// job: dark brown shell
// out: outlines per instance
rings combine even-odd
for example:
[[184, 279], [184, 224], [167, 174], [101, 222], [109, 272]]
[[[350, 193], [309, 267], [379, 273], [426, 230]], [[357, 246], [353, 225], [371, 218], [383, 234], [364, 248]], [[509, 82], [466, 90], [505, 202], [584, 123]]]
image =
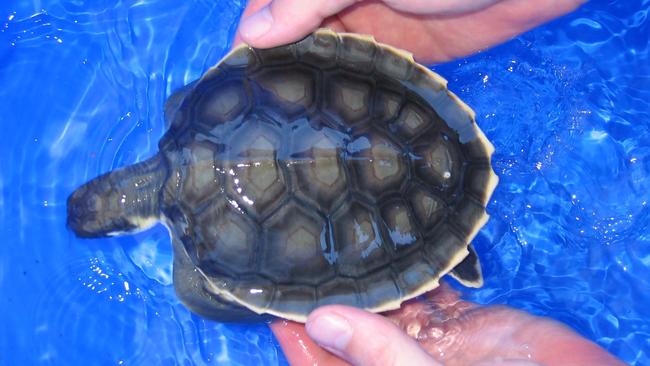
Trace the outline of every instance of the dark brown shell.
[[493, 149], [475, 123], [473, 112], [447, 90], [445, 80], [414, 61], [411, 56], [370, 38], [321, 30], [298, 43], [263, 51], [240, 45], [180, 97], [177, 109], [167, 114], [173, 121], [160, 146], [171, 170], [164, 189], [163, 212], [175, 240], [205, 280], [203, 285], [208, 293], [254, 310], [303, 322], [309, 311], [322, 304], [341, 303], [378, 311], [396, 308], [401, 302], [438, 286], [438, 279], [458, 265], [468, 254], [468, 245], [487, 218], [485, 207], [497, 181], [489, 162]]

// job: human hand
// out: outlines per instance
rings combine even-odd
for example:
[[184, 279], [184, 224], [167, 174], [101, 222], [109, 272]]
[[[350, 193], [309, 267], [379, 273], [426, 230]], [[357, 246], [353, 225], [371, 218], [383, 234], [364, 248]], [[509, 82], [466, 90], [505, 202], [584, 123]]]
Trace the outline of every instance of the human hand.
[[346, 365], [346, 361], [354, 365], [364, 366], [377, 365], [387, 366], [394, 365], [502, 365], [519, 366], [548, 365], [624, 365], [620, 361], [599, 347], [558, 322], [538, 317], [505, 306], [484, 307], [459, 299], [457, 292], [443, 284], [423, 299], [409, 302], [399, 310], [388, 313], [384, 316], [349, 307], [334, 305], [320, 308], [311, 313], [305, 326], [293, 322], [277, 321], [271, 326], [291, 365]]
[[457, 0], [453, 1], [393, 0], [374, 1], [354, 0], [251, 0], [246, 8], [238, 31], [237, 42], [243, 41], [254, 47], [267, 48], [299, 40], [319, 27], [328, 27], [341, 32], [351, 32], [373, 35], [377, 40], [412, 52], [417, 60], [424, 63], [441, 62], [468, 55], [503, 42], [536, 26], [572, 11], [587, 0]]

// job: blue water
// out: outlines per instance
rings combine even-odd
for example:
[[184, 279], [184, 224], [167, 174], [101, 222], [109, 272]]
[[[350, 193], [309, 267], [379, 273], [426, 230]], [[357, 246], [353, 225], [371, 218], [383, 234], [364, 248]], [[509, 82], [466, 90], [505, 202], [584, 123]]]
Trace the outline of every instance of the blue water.
[[[4, 0], [0, 6], [0, 288], [0, 365], [146, 365], [287, 364], [267, 325], [224, 325], [192, 316], [176, 299], [171, 282], [171, 248], [166, 231], [161, 227], [133, 236], [96, 240], [78, 240], [65, 227], [65, 199], [76, 186], [101, 173], [151, 157], [163, 132], [162, 105], [171, 91], [196, 78], [227, 51], [244, 4], [237, 1], [111, 0]], [[501, 180], [488, 209], [493, 217], [475, 240], [487, 280], [482, 290], [462, 289], [465, 298], [485, 304], [505, 304], [562, 321], [632, 365], [650, 365], [650, 25], [648, 0], [616, 1], [591, 1], [577, 12], [479, 55], [434, 67], [451, 82], [449, 87], [476, 110], [479, 123], [496, 147], [494, 166]]]

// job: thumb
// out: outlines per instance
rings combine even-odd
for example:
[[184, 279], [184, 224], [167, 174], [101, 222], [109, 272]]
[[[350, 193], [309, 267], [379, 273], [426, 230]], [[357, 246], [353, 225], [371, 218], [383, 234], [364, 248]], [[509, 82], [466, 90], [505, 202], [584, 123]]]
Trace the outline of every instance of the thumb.
[[266, 48], [298, 40], [319, 27], [326, 18], [336, 14], [356, 2], [356, 0], [272, 0], [272, 1], [241, 21], [239, 28], [239, 34], [244, 42], [254, 47]]
[[354, 365], [359, 366], [370, 366], [379, 365], [383, 366], [412, 365], [440, 365], [419, 346], [415, 340], [410, 337], [390, 321], [382, 316], [351, 307], [336, 305], [319, 308], [310, 314], [305, 325], [307, 333], [317, 344]]

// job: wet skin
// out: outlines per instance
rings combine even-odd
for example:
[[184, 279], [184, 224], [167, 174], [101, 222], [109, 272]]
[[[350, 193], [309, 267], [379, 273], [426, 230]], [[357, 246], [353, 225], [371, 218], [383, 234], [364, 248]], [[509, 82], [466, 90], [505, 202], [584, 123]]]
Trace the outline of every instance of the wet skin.
[[[439, 365], [439, 361], [448, 366], [463, 365], [625, 365], [596, 344], [587, 340], [559, 322], [539, 317], [506, 306], [484, 306], [461, 300], [458, 293], [444, 284], [422, 298], [405, 303], [401, 309], [383, 314], [371, 314], [357, 309], [335, 305], [321, 308], [310, 315], [307, 326], [322, 315], [339, 314], [355, 325], [355, 334], [344, 352], [336, 352], [338, 356], [318, 346], [310, 337], [303, 324], [277, 320], [271, 326], [291, 365], [347, 365], [346, 359], [355, 365], [385, 365], [418, 364]], [[418, 355], [418, 348], [425, 350], [427, 355]], [[355, 344], [357, 336], [362, 342]]]
[[[320, 26], [342, 31], [373, 35], [380, 42], [398, 46], [413, 53], [417, 61], [425, 63], [442, 62], [469, 55], [503, 42], [519, 34], [572, 11], [584, 2], [580, 0], [541, 0], [533, 2], [517, 0], [487, 1], [472, 1], [470, 5], [461, 4], [460, 10], [431, 9], [431, 3], [419, 1], [384, 1], [322, 0], [303, 1], [297, 0], [275, 0], [269, 9], [278, 25], [266, 34], [258, 38], [238, 34], [236, 42], [244, 41], [255, 47], [271, 47], [299, 39]], [[269, 4], [271, 0], [251, 0], [244, 13], [244, 18]], [[467, 2], [457, 0], [454, 4]], [[451, 2], [433, 2], [442, 4]], [[392, 7], [385, 4], [392, 3]]]

